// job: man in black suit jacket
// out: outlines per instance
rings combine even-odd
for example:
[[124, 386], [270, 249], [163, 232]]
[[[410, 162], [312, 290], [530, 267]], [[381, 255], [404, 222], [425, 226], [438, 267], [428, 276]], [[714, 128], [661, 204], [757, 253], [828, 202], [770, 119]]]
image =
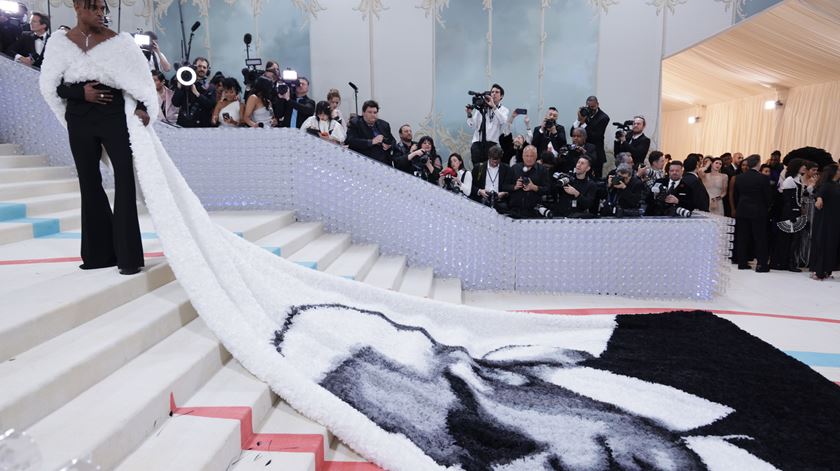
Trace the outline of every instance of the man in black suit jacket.
[[578, 109], [578, 120], [573, 123], [572, 132], [577, 128], [586, 128], [587, 142], [594, 145], [596, 150], [596, 158], [593, 162], [593, 168], [592, 172], [595, 177], [599, 179], [602, 177], [602, 172], [603, 166], [606, 161], [606, 156], [604, 146], [604, 136], [610, 119], [608, 115], [600, 109], [597, 97], [593, 96], [588, 96], [586, 103], [589, 112], [585, 115]]
[[644, 163], [646, 157], [650, 147], [650, 139], [644, 133], [644, 129], [646, 125], [645, 117], [640, 116], [634, 117], [632, 130], [629, 136], [625, 133], [621, 134], [618, 139], [614, 141], [614, 156], [622, 152], [628, 152], [633, 156], [634, 168], [637, 168]]
[[49, 38], [48, 30], [49, 26], [49, 17], [39, 12], [33, 12], [30, 19], [30, 32], [23, 32], [13, 44], [8, 48], [7, 52], [9, 56], [13, 57], [15, 61], [28, 65], [39, 68], [43, 60], [43, 55], [46, 44]]
[[646, 215], [653, 216], [674, 216], [678, 207], [683, 208], [689, 211], [694, 211], [694, 199], [691, 187], [683, 180], [683, 165], [681, 161], [674, 160], [670, 162], [668, 169], [668, 177], [657, 180], [654, 184], [647, 198], [647, 206]]
[[551, 191], [551, 185], [549, 181], [549, 176], [543, 166], [537, 162], [537, 155], [536, 148], [532, 145], [527, 145], [523, 151], [523, 161], [513, 166], [501, 189], [506, 192], [510, 193], [510, 216], [517, 218], [523, 218], [542, 217], [535, 208], [541, 204], [543, 196]]
[[692, 191], [693, 197], [694, 209], [709, 212], [710, 201], [708, 193], [703, 183], [697, 174], [696, 170], [702, 156], [699, 154], [691, 154], [686, 159], [684, 163], [684, 171], [683, 180], [688, 184]]
[[470, 198], [478, 202], [489, 204], [489, 193], [494, 191], [497, 193], [497, 197], [495, 209], [500, 212], [504, 212], [507, 208], [507, 205], [509, 193], [503, 190], [503, 187], [508, 178], [510, 167], [502, 161], [504, 153], [500, 145], [492, 146], [488, 151], [488, 160], [483, 162], [473, 169], [473, 182], [470, 195]]
[[759, 155], [754, 154], [749, 156], [746, 160], [750, 170], [735, 177], [734, 194], [735, 207], [733, 211], [736, 221], [735, 230], [736, 256], [739, 269], [748, 269], [749, 254], [754, 253], [757, 261], [756, 272], [769, 272], [768, 261], [769, 257], [767, 224], [771, 197], [771, 188], [768, 177], [759, 172], [761, 160]]
[[369, 100], [364, 103], [362, 108], [363, 112], [362, 116], [350, 121], [346, 141], [351, 149], [364, 155], [388, 165], [392, 165], [391, 148], [395, 144], [395, 140], [391, 132], [389, 123], [378, 118], [379, 104], [373, 100]]
[[563, 126], [557, 123], [559, 113], [555, 107], [549, 107], [542, 124], [534, 128], [532, 134], [531, 144], [537, 147], [538, 155], [542, 155], [546, 150], [550, 143], [555, 153], [559, 152], [566, 144], [565, 130]]
[[296, 97], [290, 98], [287, 96], [282, 97], [277, 100], [278, 104], [275, 114], [278, 120], [278, 127], [289, 127], [300, 128], [305, 120], [314, 114], [316, 102], [307, 96], [309, 89], [309, 80], [305, 77], [300, 77], [298, 86], [289, 92], [294, 91]]

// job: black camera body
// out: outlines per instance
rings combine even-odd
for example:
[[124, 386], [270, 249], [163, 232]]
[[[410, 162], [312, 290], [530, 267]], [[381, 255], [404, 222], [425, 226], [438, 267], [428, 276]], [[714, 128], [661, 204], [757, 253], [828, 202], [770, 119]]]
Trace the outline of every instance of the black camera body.
[[616, 122], [611, 123], [618, 128], [615, 134], [615, 139], [618, 140], [623, 136], [630, 132], [631, 132], [634, 122], [634, 120], [627, 120], [622, 123]]
[[556, 126], [556, 120], [552, 119], [547, 119], [544, 124], [544, 129], [549, 129]]
[[498, 203], [499, 197], [498, 193], [495, 191], [488, 191], [482, 201], [483, 204], [487, 206], [495, 209]]
[[486, 109], [488, 105], [487, 104], [486, 99], [491, 96], [491, 91], [486, 91], [482, 92], [468, 91], [468, 95], [473, 96], [470, 104], [466, 105], [470, 110], [476, 109], [482, 111]]
[[578, 150], [583, 148], [574, 144], [568, 144], [564, 146], [563, 146], [558, 149], [557, 150], [559, 155], [564, 156], [568, 154], [573, 151], [580, 151]]
[[610, 183], [609, 181], [610, 186], [614, 187], [618, 184], [623, 183], [623, 180], [621, 176], [617, 174], [615, 174], [610, 176]]
[[555, 172], [552, 177], [558, 185], [562, 187], [569, 185], [573, 181], [575, 177], [573, 174], [569, 174], [560, 172]]
[[266, 70], [262, 69], [248, 67], [244, 67], [241, 71], [243, 77], [243, 81], [246, 87], [252, 87], [258, 78], [262, 76]]
[[583, 106], [579, 108], [579, 112], [582, 117], [586, 119], [587, 119], [591, 118], [593, 113], [592, 112], [588, 106]]

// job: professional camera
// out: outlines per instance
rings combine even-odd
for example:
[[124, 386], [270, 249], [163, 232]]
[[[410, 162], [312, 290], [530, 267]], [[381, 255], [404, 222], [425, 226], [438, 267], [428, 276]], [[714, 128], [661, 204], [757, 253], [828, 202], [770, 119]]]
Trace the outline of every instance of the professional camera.
[[472, 103], [465, 106], [470, 109], [485, 110], [488, 106], [486, 101], [491, 95], [491, 91], [478, 92], [472, 91], [468, 91], [468, 95], [472, 96]]
[[560, 172], [555, 172], [552, 177], [560, 187], [569, 185], [574, 178], [574, 175], [564, 173]]
[[568, 144], [564, 146], [563, 146], [558, 149], [557, 150], [559, 155], [564, 156], [566, 156], [569, 152], [573, 151], [577, 151], [582, 148], [581, 147], [574, 144]]
[[552, 119], [546, 119], [544, 125], [544, 129], [549, 129], [556, 126], [556, 120]]
[[673, 217], [680, 217], [687, 218], [691, 217], [692, 213], [692, 211], [678, 206], [675, 206], [671, 215]]
[[609, 176], [609, 186], [613, 187], [623, 182], [622, 176], [617, 174], [616, 174]]
[[275, 85], [275, 90], [278, 95], [283, 95], [290, 91], [290, 95], [294, 95], [294, 91], [300, 84], [298, 77], [298, 73], [294, 70], [290, 68], [287, 68], [282, 71], [280, 79]]
[[534, 207], [535, 211], [541, 216], [546, 219], [550, 219], [554, 217], [552, 211], [545, 206], [539, 204]]
[[579, 112], [582, 117], [586, 119], [588, 119], [592, 116], [592, 112], [588, 106], [583, 106], [579, 108]]
[[634, 122], [633, 120], [627, 120], [622, 123], [616, 122], [611, 123], [618, 128], [615, 134], [615, 139], [617, 140], [624, 136], [629, 132], [631, 132]]
[[498, 204], [499, 196], [497, 192], [492, 190], [486, 192], [486, 196], [482, 199], [482, 203], [487, 206], [492, 208], [496, 208], [497, 204]]

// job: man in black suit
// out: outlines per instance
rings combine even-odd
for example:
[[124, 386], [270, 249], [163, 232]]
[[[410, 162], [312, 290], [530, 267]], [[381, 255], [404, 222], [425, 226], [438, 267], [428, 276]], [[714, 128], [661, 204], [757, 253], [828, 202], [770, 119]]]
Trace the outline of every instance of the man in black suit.
[[686, 159], [684, 163], [684, 172], [683, 179], [686, 183], [691, 188], [693, 197], [693, 202], [695, 209], [707, 212], [709, 211], [710, 201], [709, 196], [704, 184], [700, 179], [696, 172], [697, 167], [702, 157], [700, 154], [690, 154]]
[[537, 206], [541, 205], [543, 195], [549, 193], [551, 189], [548, 175], [543, 166], [537, 163], [537, 151], [533, 145], [527, 145], [523, 151], [523, 161], [513, 166], [502, 187], [503, 191], [510, 193], [510, 216], [517, 218], [523, 218], [542, 217], [537, 210]]
[[604, 146], [604, 136], [610, 119], [608, 115], [600, 109], [597, 97], [593, 96], [589, 96], [586, 101], [586, 107], [578, 110], [578, 120], [573, 123], [572, 132], [578, 128], [585, 128], [587, 138], [586, 142], [594, 145], [596, 150], [596, 158], [593, 162], [593, 168], [592, 172], [596, 179], [600, 179], [602, 175], [603, 166], [606, 161], [606, 156]]
[[207, 77], [210, 71], [210, 63], [205, 57], [196, 57], [193, 63], [193, 68], [196, 75], [196, 80], [194, 84], [188, 87], [184, 86], [179, 82], [174, 91], [171, 101], [172, 105], [179, 107], [179, 114], [177, 120], [178, 125], [184, 127], [211, 127], [211, 121], [212, 113], [216, 105], [216, 96], [215, 87], [208, 83]]
[[279, 106], [275, 113], [279, 123], [278, 127], [291, 127], [300, 128], [305, 120], [314, 114], [316, 102], [307, 96], [309, 89], [309, 80], [305, 77], [299, 77], [299, 85], [292, 90], [295, 94], [295, 98], [289, 98], [287, 95], [278, 99]]
[[634, 117], [633, 125], [630, 136], [623, 132], [619, 134], [619, 138], [614, 141], [614, 156], [622, 152], [628, 152], [633, 156], [634, 168], [637, 168], [643, 164], [649, 150], [651, 144], [650, 140], [644, 133], [646, 122], [644, 117], [640, 116]]
[[541, 125], [533, 129], [533, 134], [531, 142], [537, 149], [538, 155], [542, 155], [551, 144], [551, 150], [557, 153], [566, 145], [565, 128], [557, 122], [559, 114], [555, 107], [549, 107], [545, 117]]
[[346, 141], [351, 149], [364, 155], [388, 165], [392, 165], [391, 148], [395, 144], [395, 140], [391, 132], [389, 123], [378, 118], [379, 104], [373, 100], [367, 100], [362, 107], [363, 115], [351, 121], [348, 129]]
[[392, 150], [392, 157], [395, 168], [410, 174], [413, 174], [413, 166], [408, 156], [412, 151], [412, 147], [416, 144], [413, 140], [413, 134], [411, 126], [408, 124], [404, 124], [399, 128], [398, 133], [399, 141], [398, 139]]
[[735, 207], [733, 211], [736, 221], [735, 229], [736, 255], [739, 269], [750, 269], [748, 263], [750, 254], [754, 253], [757, 261], [756, 272], [769, 272], [768, 260], [769, 256], [767, 223], [771, 197], [771, 188], [768, 177], [759, 172], [761, 161], [759, 154], [752, 154], [746, 160], [750, 170], [735, 177], [734, 194]]
[[676, 160], [672, 160], [669, 165], [668, 170], [668, 177], [657, 180], [654, 184], [647, 198], [647, 208], [646, 215], [653, 216], [673, 216], [678, 215], [677, 208], [682, 208], [690, 212], [694, 210], [694, 200], [691, 188], [683, 179], [683, 165], [681, 161]]
[[48, 31], [50, 22], [48, 16], [39, 12], [33, 12], [30, 19], [30, 32], [23, 32], [13, 44], [8, 49], [8, 55], [14, 58], [15, 61], [31, 66], [40, 68], [43, 58], [44, 49], [49, 37]]
[[502, 190], [502, 186], [507, 179], [511, 168], [506, 164], [502, 162], [503, 152], [501, 146], [497, 145], [492, 147], [488, 151], [488, 161], [483, 162], [473, 169], [473, 182], [470, 197], [474, 200], [489, 205], [492, 203], [491, 195], [493, 191], [497, 194], [494, 209], [502, 213], [507, 207], [508, 193]]

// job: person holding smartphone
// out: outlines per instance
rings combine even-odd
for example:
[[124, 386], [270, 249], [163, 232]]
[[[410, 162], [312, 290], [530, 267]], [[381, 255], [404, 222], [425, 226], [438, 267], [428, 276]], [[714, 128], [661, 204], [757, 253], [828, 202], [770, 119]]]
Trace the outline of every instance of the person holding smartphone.
[[217, 104], [214, 110], [212, 118], [212, 124], [221, 127], [239, 127], [242, 113], [243, 104], [240, 98], [241, 88], [237, 80], [231, 77], [223, 78], [221, 83], [222, 91], [222, 97]]

